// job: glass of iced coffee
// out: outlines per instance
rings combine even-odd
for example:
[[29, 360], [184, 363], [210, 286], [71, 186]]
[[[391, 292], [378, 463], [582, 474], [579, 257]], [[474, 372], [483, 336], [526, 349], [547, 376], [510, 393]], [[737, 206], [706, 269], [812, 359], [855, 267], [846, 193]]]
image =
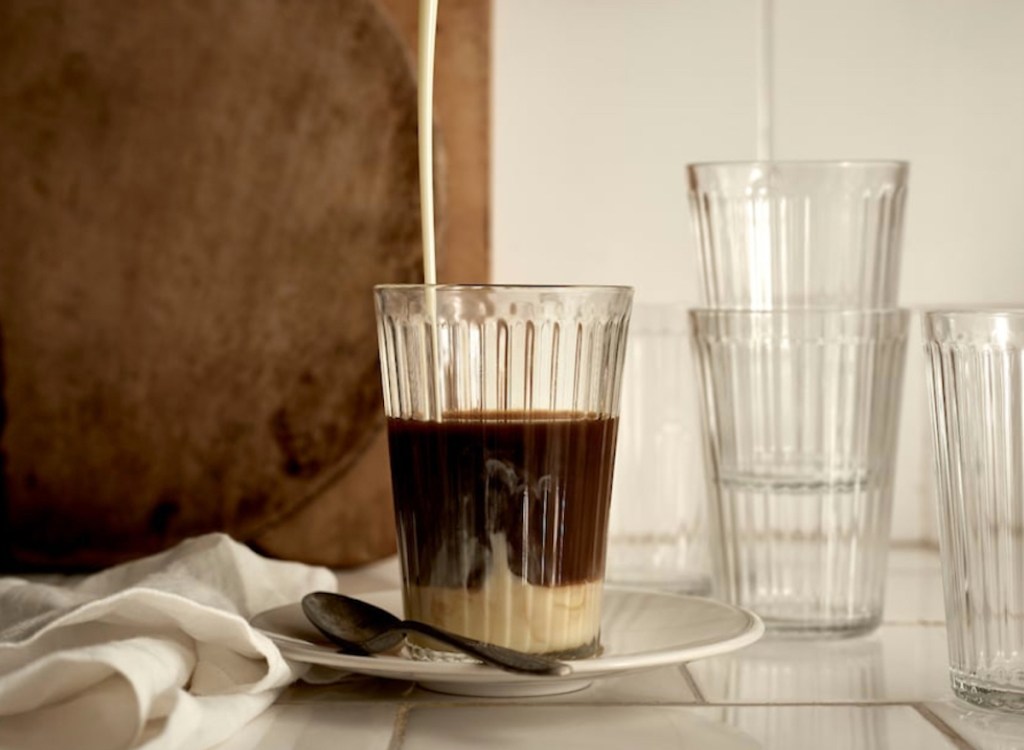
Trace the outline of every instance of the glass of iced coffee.
[[[390, 285], [375, 288], [382, 377], [406, 616], [476, 639], [528, 652], [580, 659], [598, 652], [605, 551], [618, 419], [620, 384], [632, 298], [629, 287], [452, 286]], [[457, 658], [431, 642], [412, 642], [413, 657], [429, 659]]]

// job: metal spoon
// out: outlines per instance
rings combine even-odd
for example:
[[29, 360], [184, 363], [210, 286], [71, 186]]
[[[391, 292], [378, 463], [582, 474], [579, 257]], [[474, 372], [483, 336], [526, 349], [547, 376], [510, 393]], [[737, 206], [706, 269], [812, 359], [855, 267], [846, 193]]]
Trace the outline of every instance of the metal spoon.
[[459, 650], [484, 662], [508, 671], [541, 675], [564, 675], [572, 671], [568, 665], [550, 657], [522, 652], [460, 636], [414, 620], [402, 620], [389, 612], [366, 602], [339, 594], [324, 592], [314, 592], [303, 597], [301, 604], [306, 617], [321, 633], [346, 653], [368, 656], [393, 649], [411, 632], [419, 633]]

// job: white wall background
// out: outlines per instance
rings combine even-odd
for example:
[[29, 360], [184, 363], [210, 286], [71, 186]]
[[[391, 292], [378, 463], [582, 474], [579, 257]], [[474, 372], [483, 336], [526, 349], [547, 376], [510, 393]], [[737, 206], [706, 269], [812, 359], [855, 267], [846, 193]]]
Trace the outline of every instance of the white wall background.
[[[686, 199], [685, 166], [688, 162], [756, 158], [901, 158], [912, 163], [900, 298], [909, 307], [972, 302], [1024, 302], [1024, 1], [1014, 0], [494, 0], [493, 280], [504, 282], [633, 284], [639, 301], [698, 303], [697, 262]], [[922, 357], [915, 320], [905, 387], [894, 526], [896, 539], [934, 540], [933, 488]]]

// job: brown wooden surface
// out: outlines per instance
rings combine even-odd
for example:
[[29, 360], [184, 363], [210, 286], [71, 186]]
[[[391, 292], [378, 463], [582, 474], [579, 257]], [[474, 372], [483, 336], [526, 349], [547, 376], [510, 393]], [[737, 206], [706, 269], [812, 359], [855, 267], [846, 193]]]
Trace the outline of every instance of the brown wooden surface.
[[[439, 231], [439, 280], [443, 282], [485, 282], [490, 280], [490, 181], [490, 146], [491, 0], [439, 0], [434, 91], [437, 134], [443, 153], [442, 201], [445, 210]], [[418, 0], [378, 0], [394, 21], [414, 56], [418, 45]]]
[[[192, 0], [128, 3], [117, 0], [5, 0], [0, 6], [0, 287], [5, 422], [2, 439], [5, 480], [1, 523], [9, 554], [21, 564], [92, 567], [154, 551], [187, 536], [218, 528], [279, 555], [341, 565], [373, 559], [393, 549], [370, 287], [377, 282], [420, 278], [414, 77], [408, 52], [370, 0], [255, 0], [243, 3]], [[445, 277], [478, 278], [485, 273], [486, 221], [458, 190], [486, 196], [486, 164], [477, 164], [445, 204], [460, 215], [446, 227]], [[455, 152], [459, 135], [442, 138]]]
[[[491, 0], [441, 0], [439, 10], [434, 86], [436, 131], [435, 136], [439, 258], [439, 280], [443, 282], [480, 282], [489, 280], [489, 204], [490, 42]], [[390, 496], [390, 486], [379, 470], [387, 461], [386, 438], [382, 429], [366, 452], [360, 455], [346, 476], [346, 481], [329, 486], [317, 502], [306, 503], [252, 540], [266, 552], [284, 557], [337, 565], [337, 542], [333, 542], [340, 528], [359, 531], [345, 537], [345, 564], [370, 560], [394, 540], [392, 518], [375, 512], [376, 505], [345, 503], [342, 497], [352, 485]], [[418, 42], [418, 0], [378, 0], [406, 44], [411, 64], [415, 67]]]

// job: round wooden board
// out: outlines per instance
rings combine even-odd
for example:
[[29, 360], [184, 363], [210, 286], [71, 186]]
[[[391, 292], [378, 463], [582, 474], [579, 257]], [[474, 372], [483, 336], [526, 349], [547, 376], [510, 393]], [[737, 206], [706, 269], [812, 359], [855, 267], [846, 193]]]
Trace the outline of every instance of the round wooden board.
[[[0, 7], [0, 293], [5, 420], [2, 437], [8, 553], [20, 564], [99, 566], [158, 550], [188, 536], [219, 529], [295, 558], [340, 565], [373, 558], [393, 548], [371, 289], [374, 283], [420, 279], [415, 79], [407, 53], [371, 0], [244, 1], [189, 0], [129, 3], [118, 0], [6, 0]], [[304, 539], [313, 528], [319, 549]]]

